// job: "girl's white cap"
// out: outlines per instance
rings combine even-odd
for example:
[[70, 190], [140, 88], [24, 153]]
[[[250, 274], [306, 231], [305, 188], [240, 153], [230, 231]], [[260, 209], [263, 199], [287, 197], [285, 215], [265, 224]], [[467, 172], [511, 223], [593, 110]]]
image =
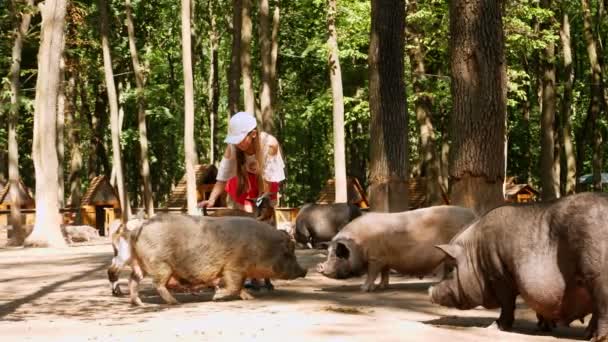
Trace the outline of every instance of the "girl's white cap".
[[228, 129], [228, 133], [224, 141], [225, 143], [234, 144], [239, 144], [247, 135], [250, 132], [257, 127], [257, 122], [255, 118], [251, 113], [245, 112], [238, 112], [230, 118]]

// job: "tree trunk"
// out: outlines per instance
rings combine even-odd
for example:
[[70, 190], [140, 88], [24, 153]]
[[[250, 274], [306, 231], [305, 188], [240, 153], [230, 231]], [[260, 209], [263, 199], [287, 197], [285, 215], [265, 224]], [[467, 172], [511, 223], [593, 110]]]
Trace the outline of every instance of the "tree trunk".
[[140, 151], [140, 162], [143, 187], [143, 196], [144, 206], [148, 217], [154, 216], [154, 205], [151, 186], [151, 181], [148, 151], [148, 145], [145, 108], [146, 108], [144, 93], [144, 77], [138, 56], [135, 38], [134, 25], [132, 15], [132, 6], [130, 0], [125, 0], [126, 12], [126, 19], [129, 41], [129, 45], [135, 77], [137, 99], [138, 117], [138, 124]]
[[501, 7], [500, 3], [480, 0], [467, 1], [457, 0], [450, 2], [450, 41], [452, 82], [453, 112], [450, 135], [452, 139], [450, 169], [452, 204], [471, 208], [480, 214], [504, 202], [503, 185], [505, 174], [506, 90], [506, 68]]
[[336, 27], [336, 19], [337, 13], [336, 0], [328, 0], [328, 12], [327, 16], [328, 28], [328, 38], [327, 42], [329, 49], [329, 71], [332, 91], [333, 109], [333, 129], [334, 151], [335, 194], [335, 203], [345, 203], [348, 201], [347, 194], [347, 184], [345, 154], [344, 110], [343, 92], [341, 71], [339, 58], [338, 37]]
[[370, 112], [371, 116], [370, 131], [371, 143], [369, 192], [371, 210], [385, 212], [396, 212], [408, 210], [408, 124], [405, 87], [404, 79], [405, 4], [404, 0], [394, 0], [386, 1], [372, 0], [371, 19], [371, 37], [369, 51], [369, 80]]
[[189, 214], [193, 215], [197, 213], [197, 191], [195, 169], [195, 165], [198, 164], [194, 136], [194, 106], [193, 77], [191, 51], [190, 0], [181, 0], [182, 9], [181, 11], [182, 19], [182, 49], [184, 88], [185, 128], [184, 137], [187, 190], [187, 205]]
[[[13, 238], [9, 243], [12, 245], [22, 245], [26, 237], [26, 232], [22, 229], [21, 222], [21, 205], [19, 195], [19, 185], [20, 181], [19, 168], [19, 157], [17, 135], [17, 127], [19, 112], [20, 80], [21, 60], [23, 43], [29, 29], [31, 18], [30, 9], [33, 10], [34, 0], [27, 0], [25, 3], [28, 7], [25, 12], [21, 15], [21, 22], [15, 21], [15, 39], [12, 50], [12, 61], [9, 73], [11, 96], [8, 117], [8, 178], [10, 186], [10, 191], [11, 211], [8, 222], [13, 228]], [[12, 7], [16, 7], [15, 1]]]
[[[60, 70], [57, 105], [57, 140], [58, 170], [58, 201], [61, 209], [65, 206], [65, 199], [64, 171], [65, 147], [64, 145], [65, 141], [64, 137], [65, 119], [65, 65], [66, 63], [64, 54], [61, 58], [60, 66]], [[62, 50], [63, 52], [65, 49], [65, 38], [64, 40]]]
[[255, 99], [251, 67], [251, 43], [252, 37], [251, 4], [251, 0], [242, 0], [242, 12], [241, 17], [242, 21], [241, 32], [240, 60], [241, 64], [241, 74], [243, 82], [244, 101], [245, 111], [255, 115], [256, 114], [255, 107]]
[[218, 55], [219, 47], [219, 39], [220, 37], [217, 30], [216, 19], [213, 2], [209, 2], [210, 30], [209, 35], [210, 39], [209, 52], [210, 60], [208, 86], [208, 99], [210, 106], [209, 118], [210, 138], [209, 156], [210, 164], [215, 164], [217, 145], [216, 147], [217, 133], [217, 124], [220, 90], [218, 73], [219, 67]]
[[277, 68], [278, 46], [278, 35], [280, 20], [280, 15], [279, 0], [276, 0], [273, 15], [271, 41], [270, 83], [271, 87], [270, 100], [271, 98], [271, 105], [273, 112], [277, 110], [277, 100], [276, 102], [277, 94]]
[[[70, 166], [70, 172], [68, 181], [70, 193], [68, 206], [72, 208], [79, 208], [80, 206], [82, 196], [80, 187], [81, 187], [82, 155], [80, 149], [80, 136], [79, 129], [77, 126], [79, 120], [76, 119], [76, 97], [77, 93], [76, 88], [76, 77], [75, 73], [72, 73], [68, 81], [69, 97], [68, 106], [66, 112], [66, 125], [69, 131], [68, 138], [71, 149]], [[80, 91], [87, 91], [85, 89]]]
[[232, 32], [231, 62], [230, 63], [228, 79], [228, 92], [229, 97], [228, 101], [229, 117], [239, 111], [240, 103], [240, 92], [241, 70], [241, 64], [240, 60], [241, 52], [241, 42], [242, 20], [242, 9], [243, 7], [242, 0], [233, 0], [233, 9]]
[[260, 0], [259, 18], [260, 22], [260, 36], [259, 38], [261, 42], [260, 50], [262, 66], [261, 73], [261, 80], [262, 80], [260, 96], [261, 118], [262, 129], [267, 132], [274, 133], [274, 119], [271, 95], [273, 86], [271, 82], [272, 54], [272, 31], [269, 4], [269, 0]]
[[35, 224], [32, 232], [25, 240], [25, 246], [56, 247], [66, 246], [60, 229], [61, 217], [59, 212], [58, 193], [58, 167], [56, 143], [57, 100], [59, 84], [60, 64], [62, 53], [66, 4], [65, 0], [48, 0], [39, 5], [42, 14], [41, 37], [40, 49], [38, 56], [38, 68], [35, 103], [33, 147], [32, 155], [34, 163], [36, 182], [36, 209]]
[[117, 185], [121, 207], [121, 219], [124, 223], [129, 219], [130, 213], [128, 209], [128, 196], [123, 178], [123, 172], [120, 142], [120, 131], [117, 94], [114, 80], [110, 50], [107, 5], [106, 0], [99, 0], [101, 27], [101, 35], [104, 65], [105, 81], [107, 92], [110, 111], [110, 123], [112, 134], [113, 166], [116, 171], [116, 177]]
[[561, 134], [565, 165], [566, 166], [564, 183], [564, 195], [574, 194], [576, 185], [576, 163], [571, 133], [571, 125], [570, 120], [572, 100], [573, 84], [574, 80], [573, 65], [570, 30], [570, 24], [568, 14], [564, 12], [560, 34], [563, 49], [564, 83], [564, 91], [561, 103], [561, 120], [562, 132]]
[[[554, 134], [554, 124], [556, 113], [556, 99], [555, 84], [556, 80], [555, 59], [555, 46], [553, 42], [549, 42], [541, 58], [541, 64], [543, 72], [543, 76], [541, 81], [542, 93], [541, 120], [541, 173], [542, 199], [546, 201], [552, 200], [559, 197], [559, 183], [554, 171], [554, 149], [555, 143]], [[545, 9], [550, 9], [551, 5], [551, 0], [541, 0], [541, 6]], [[542, 24], [544, 30], [548, 30], [550, 23]]]
[[[431, 205], [442, 203], [442, 199], [439, 176], [439, 159], [436, 152], [435, 145], [435, 132], [432, 121], [432, 99], [424, 84], [427, 82], [423, 49], [424, 47], [421, 41], [422, 36], [416, 28], [411, 27], [405, 31], [410, 34], [409, 40], [414, 46], [408, 50], [412, 67], [413, 86], [416, 97], [414, 108], [419, 126], [420, 142], [420, 166], [421, 175], [425, 177], [426, 181], [426, 199], [428, 204]], [[411, 1], [409, 7], [414, 13], [416, 10], [416, 1]]]
[[602, 73], [601, 65], [598, 56], [598, 52], [596, 38], [593, 32], [591, 12], [589, 4], [589, 0], [582, 0], [583, 16], [583, 23], [584, 25], [583, 34], [587, 47], [588, 56], [591, 68], [591, 78], [590, 93], [591, 97], [587, 114], [592, 128], [593, 136], [593, 159], [592, 163], [593, 183], [593, 189], [600, 192], [602, 188], [601, 182], [602, 154], [602, 143], [603, 139], [599, 119], [599, 115], [602, 109], [605, 108], [603, 96]]
[[[524, 167], [523, 168], [525, 172], [525, 179], [521, 180], [528, 184], [532, 183], [532, 168], [531, 145], [530, 120], [531, 110], [531, 100], [533, 96], [532, 84], [525, 85], [526, 92], [526, 96], [522, 104], [522, 110], [523, 114], [522, 123], [522, 129], [524, 132], [524, 138], [522, 142], [523, 148]], [[524, 60], [524, 65], [526, 65], [525, 70], [527, 74], [530, 74], [529, 67], [528, 69], [527, 64]]]

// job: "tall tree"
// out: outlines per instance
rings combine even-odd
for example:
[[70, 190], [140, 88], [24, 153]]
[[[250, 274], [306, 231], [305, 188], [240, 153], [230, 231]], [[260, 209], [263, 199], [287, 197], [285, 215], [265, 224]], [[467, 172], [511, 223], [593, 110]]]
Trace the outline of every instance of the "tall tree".
[[[542, 92], [541, 135], [541, 173], [542, 195], [542, 200], [552, 200], [559, 197], [559, 181], [554, 172], [554, 147], [555, 143], [554, 134], [554, 128], [556, 112], [556, 92], [555, 45], [552, 41], [547, 43], [546, 47], [541, 58], [541, 66], [543, 74], [541, 81]], [[551, 10], [551, 0], [540, 0], [541, 7], [547, 10]], [[544, 23], [543, 28], [549, 30], [552, 23]]]
[[120, 142], [120, 129], [118, 107], [118, 101], [112, 66], [112, 61], [110, 52], [109, 31], [107, 7], [107, 0], [99, 0], [99, 10], [101, 21], [101, 36], [104, 66], [105, 81], [110, 111], [110, 121], [112, 140], [113, 164], [116, 174], [116, 184], [119, 194], [121, 209], [121, 219], [124, 223], [129, 219], [130, 213], [128, 201], [128, 194], [124, 183], [122, 161]]
[[144, 206], [148, 217], [154, 216], [154, 205], [152, 193], [149, 161], [148, 152], [148, 142], [146, 122], [146, 108], [144, 92], [144, 74], [139, 59], [136, 44], [131, 2], [130, 0], [125, 0], [126, 14], [126, 19], [129, 41], [129, 48], [131, 56], [135, 78], [137, 99], [138, 115], [138, 124], [139, 138], [141, 175], [143, 184], [143, 196]]
[[211, 164], [215, 164], [217, 146], [216, 142], [217, 134], [217, 125], [218, 111], [220, 95], [219, 76], [218, 72], [219, 68], [218, 54], [219, 48], [219, 42], [220, 36], [217, 28], [216, 19], [216, 13], [214, 7], [215, 2], [211, 1], [208, 4], [210, 25], [209, 30], [209, 59], [208, 95], [209, 111], [209, 126], [210, 134], [209, 159]]
[[574, 194], [576, 183], [576, 163], [573, 146], [570, 120], [574, 77], [573, 67], [572, 48], [570, 29], [570, 22], [568, 14], [563, 8], [562, 23], [560, 31], [560, 35], [563, 57], [564, 86], [563, 95], [561, 101], [561, 112], [560, 117], [562, 130], [561, 134], [565, 166], [565, 174], [563, 192], [565, 195]]
[[[58, 166], [58, 199], [60, 208], [65, 207], [65, 194], [64, 175], [63, 168], [65, 156], [64, 134], [65, 122], [65, 71], [66, 57], [64, 53], [61, 59], [57, 105], [57, 140]], [[65, 51], [65, 34], [62, 49], [62, 51]]]
[[187, 203], [188, 213], [192, 215], [196, 213], [197, 197], [197, 193], [195, 167], [198, 163], [194, 138], [194, 99], [193, 78], [191, 50], [191, 27], [190, 0], [181, 0], [181, 15], [182, 29], [181, 27], [182, 43], [183, 77], [184, 77], [184, 96], [185, 124], [184, 137], [187, 190]]
[[242, 9], [241, 18], [242, 22], [241, 31], [240, 59], [241, 65], [241, 75], [243, 83], [244, 103], [245, 111], [255, 115], [256, 114], [255, 107], [255, 97], [253, 85], [251, 57], [252, 26], [251, 13], [252, 4], [251, 0], [242, 0]]
[[606, 108], [604, 93], [602, 69], [598, 52], [598, 44], [597, 39], [593, 31], [591, 10], [589, 0], [581, 0], [583, 12], [583, 34], [586, 45], [591, 70], [590, 97], [587, 119], [593, 133], [593, 159], [592, 163], [593, 183], [594, 190], [601, 191], [601, 173], [603, 157], [602, 143], [603, 139], [599, 119], [601, 110]]
[[20, 80], [22, 49], [30, 24], [31, 18], [31, 13], [34, 9], [34, 0], [20, 1], [12, 0], [12, 7], [16, 13], [19, 6], [22, 6], [20, 22], [15, 14], [14, 24], [15, 28], [14, 37], [14, 42], [12, 50], [12, 61], [9, 76], [11, 95], [10, 103], [11, 103], [8, 115], [8, 178], [10, 186], [11, 211], [8, 222], [12, 225], [14, 234], [11, 244], [18, 245], [22, 245], [26, 237], [21, 225], [21, 206], [19, 194], [20, 181], [19, 168], [19, 155], [17, 137], [17, 125], [19, 113]]
[[369, 96], [371, 120], [371, 127], [370, 138], [372, 142], [370, 152], [370, 176], [369, 181], [370, 205], [372, 210], [384, 212], [395, 212], [408, 210], [408, 124], [404, 78], [405, 0], [372, 0], [371, 7], [371, 34], [369, 50]]
[[278, 46], [278, 37], [280, 21], [280, 13], [279, 0], [276, 0], [272, 20], [271, 46], [270, 59], [270, 65], [269, 82], [271, 86], [270, 98], [271, 102], [271, 107], [273, 110], [273, 119], [274, 117], [274, 112], [276, 109], [277, 68]]
[[66, 113], [66, 125], [68, 128], [68, 143], [71, 148], [70, 159], [70, 172], [68, 178], [69, 189], [70, 193], [68, 206], [74, 208], [79, 208], [81, 201], [81, 177], [83, 160], [80, 145], [80, 131], [77, 126], [78, 121], [76, 118], [76, 114], [77, 80], [76, 82], [77, 75], [75, 70], [70, 75], [68, 82], [69, 101], [67, 102]]
[[273, 82], [276, 70], [276, 58], [273, 54], [276, 42], [276, 38], [274, 35], [274, 27], [273, 23], [275, 23], [274, 16], [271, 19], [269, 5], [269, 0], [261, 0], [259, 12], [260, 28], [260, 38], [261, 43], [260, 51], [262, 64], [261, 73], [261, 87], [260, 96], [261, 118], [262, 127], [264, 131], [274, 133], [274, 121], [273, 94], [274, 86]]
[[229, 115], [232, 115], [239, 111], [240, 105], [240, 92], [241, 70], [241, 41], [243, 0], [233, 0], [232, 34], [231, 57], [230, 65], [228, 75], [228, 103]]
[[34, 162], [36, 181], [36, 209], [35, 224], [32, 232], [25, 240], [25, 246], [66, 246], [60, 230], [61, 216], [59, 212], [58, 193], [58, 166], [56, 143], [57, 100], [59, 89], [60, 60], [63, 52], [64, 23], [66, 11], [66, 0], [48, 0], [39, 5], [42, 15], [41, 40], [38, 58], [38, 67], [34, 119], [34, 138], [32, 155]]
[[330, 79], [332, 91], [333, 109], [334, 170], [335, 176], [335, 203], [345, 203], [348, 201], [347, 194], [347, 183], [346, 172], [345, 149], [344, 114], [344, 104], [342, 82], [342, 76], [339, 57], [338, 36], [336, 26], [337, 9], [336, 0], [328, 0], [328, 12], [327, 16], [328, 30], [328, 38], [327, 42], [329, 49], [329, 57], [328, 59]]
[[450, 2], [450, 30], [451, 38], [449, 42], [452, 79], [451, 89], [453, 100], [453, 116], [451, 121], [450, 176], [452, 180], [451, 199], [453, 204], [469, 207], [481, 214], [503, 202], [503, 185], [505, 174], [506, 88], [506, 72], [501, 3], [496, 1], [476, 0], [468, 1], [456, 0]]
[[[410, 22], [406, 28], [406, 34], [410, 35], [408, 41], [412, 42], [412, 47], [407, 49], [412, 67], [413, 89], [415, 93], [415, 98], [414, 109], [418, 123], [420, 139], [420, 152], [421, 174], [426, 178], [426, 197], [429, 204], [440, 204], [442, 200], [439, 170], [439, 160], [435, 146], [435, 131], [432, 120], [432, 99], [430, 89], [426, 89], [425, 83], [427, 83], [424, 46], [420, 29], [416, 27]], [[408, 8], [415, 13], [417, 6], [417, 1], [410, 1]]]

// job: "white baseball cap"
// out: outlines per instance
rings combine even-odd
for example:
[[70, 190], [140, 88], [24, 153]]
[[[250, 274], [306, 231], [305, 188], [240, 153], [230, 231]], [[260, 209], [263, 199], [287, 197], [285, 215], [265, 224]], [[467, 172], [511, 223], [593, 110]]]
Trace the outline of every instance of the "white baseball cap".
[[230, 118], [228, 128], [228, 132], [227, 136], [224, 141], [225, 143], [234, 144], [239, 144], [247, 135], [250, 132], [257, 127], [257, 122], [255, 118], [251, 113], [245, 112], [238, 112]]

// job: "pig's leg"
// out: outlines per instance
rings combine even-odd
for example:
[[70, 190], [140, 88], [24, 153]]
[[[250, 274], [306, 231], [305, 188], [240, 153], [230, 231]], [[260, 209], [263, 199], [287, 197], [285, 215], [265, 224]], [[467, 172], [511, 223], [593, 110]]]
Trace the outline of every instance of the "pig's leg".
[[227, 299], [227, 298], [238, 295], [241, 299], [246, 300], [255, 299], [243, 286], [244, 281], [245, 277], [243, 273], [238, 271], [226, 270], [223, 275], [223, 279], [226, 287], [222, 289], [218, 289], [212, 299], [215, 301]]
[[376, 262], [372, 261], [370, 261], [368, 265], [367, 276], [365, 283], [361, 286], [361, 290], [364, 292], [369, 292], [374, 291], [376, 287], [375, 282], [379, 274], [383, 267], [383, 266]]
[[378, 287], [378, 289], [388, 289], [389, 285], [389, 278], [390, 268], [387, 266], [383, 268], [381, 272], [381, 281]]
[[608, 341], [608, 276], [601, 274], [594, 278], [591, 283], [593, 291], [592, 293], [594, 297], [594, 307], [592, 319], [589, 325], [589, 332], [593, 334], [592, 341]]
[[495, 288], [496, 292], [496, 296], [499, 302], [501, 309], [500, 315], [497, 321], [490, 327], [496, 327], [503, 331], [510, 331], [512, 328], [514, 320], [515, 305], [517, 294], [513, 292], [513, 290], [508, 289], [500, 285]]
[[129, 281], [129, 288], [131, 304], [137, 306], [143, 306], [143, 303], [139, 297], [138, 293], [139, 285], [140, 281], [142, 280], [143, 276], [141, 273], [134, 270], [131, 274]]
[[164, 263], [160, 263], [154, 266], [156, 272], [152, 275], [154, 283], [159, 294], [166, 303], [172, 305], [179, 303], [175, 298], [168, 290], [166, 286], [169, 281], [172, 277], [172, 269], [168, 264]]

